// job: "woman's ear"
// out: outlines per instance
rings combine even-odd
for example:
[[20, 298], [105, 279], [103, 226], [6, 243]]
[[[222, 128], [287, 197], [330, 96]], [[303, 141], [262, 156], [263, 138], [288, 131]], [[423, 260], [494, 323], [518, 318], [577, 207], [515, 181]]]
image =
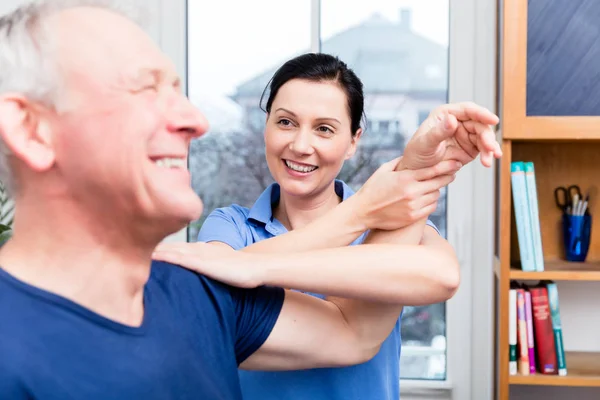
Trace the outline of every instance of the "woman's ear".
[[0, 136], [11, 154], [34, 170], [39, 172], [47, 170], [55, 163], [55, 154], [52, 144], [52, 135], [51, 124], [46, 113], [37, 105], [21, 95], [13, 94], [0, 95]]
[[350, 146], [346, 155], [345, 160], [347, 160], [354, 156], [354, 153], [355, 155], [357, 149], [358, 143], [363, 133], [362, 128], [359, 128], [356, 132], [352, 137]]

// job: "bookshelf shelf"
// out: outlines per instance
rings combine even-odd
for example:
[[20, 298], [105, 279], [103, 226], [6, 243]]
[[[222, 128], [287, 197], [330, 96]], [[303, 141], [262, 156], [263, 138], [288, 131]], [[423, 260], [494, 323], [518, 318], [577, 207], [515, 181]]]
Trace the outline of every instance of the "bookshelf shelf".
[[[578, 387], [600, 388], [600, 352], [565, 352], [567, 376], [537, 374], [529, 375], [510, 375], [511, 345], [518, 344], [517, 358], [525, 364], [528, 357], [519, 345], [534, 340], [535, 357], [548, 358], [547, 364], [559, 367], [551, 352], [554, 339], [548, 287], [556, 288], [555, 284], [538, 281], [570, 281], [574, 283], [600, 282], [600, 223], [597, 219], [600, 206], [599, 164], [600, 144], [600, 113], [597, 108], [600, 93], [591, 85], [569, 85], [566, 80], [589, 81], [596, 76], [600, 55], [588, 60], [589, 50], [579, 39], [580, 31], [552, 36], [549, 32], [557, 33], [555, 26], [575, 26], [572, 19], [592, 20], [593, 16], [587, 8], [573, 6], [572, 2], [547, 2], [543, 0], [498, 0], [498, 90], [497, 107], [501, 121], [497, 136], [502, 145], [503, 157], [497, 162], [495, 215], [496, 219], [495, 256], [493, 262], [495, 293], [495, 400], [511, 400], [515, 386]], [[589, 199], [588, 210], [593, 219], [586, 262], [578, 263], [563, 261], [565, 251], [561, 209], [555, 204], [554, 191], [556, 186], [578, 185]], [[511, 172], [512, 162], [534, 163], [537, 213], [527, 214], [522, 206], [524, 193], [519, 171], [513, 183]], [[530, 236], [533, 229], [525, 220], [528, 216], [539, 222], [539, 234], [522, 241], [529, 250], [522, 253], [531, 255], [541, 239], [544, 272], [524, 272], [520, 266], [519, 230]], [[533, 320], [533, 338], [520, 336], [532, 326], [526, 322]], [[600, 2], [589, 2], [596, 13], [600, 11]], [[564, 328], [563, 336], [572, 336], [572, 328]], [[565, 313], [577, 312], [573, 308], [565, 307]], [[563, 48], [574, 51], [566, 57]], [[517, 196], [513, 198], [513, 188], [517, 188]], [[532, 317], [527, 318], [527, 310], [531, 310]], [[587, 299], [575, 299], [581, 304]], [[578, 296], [577, 291], [568, 296]]]
[[562, 116], [560, 117], [527, 117], [523, 123], [521, 129], [506, 131], [503, 135], [504, 139], [519, 140], [542, 140], [555, 141], [592, 140], [600, 140], [600, 120], [596, 117], [570, 116], [568, 117]]
[[516, 268], [511, 268], [509, 276], [511, 280], [542, 280], [565, 281], [600, 281], [600, 262], [577, 263], [558, 260], [559, 261], [546, 261], [544, 272], [526, 272]]
[[600, 353], [586, 352], [567, 352], [566, 355], [568, 375], [566, 376], [536, 374], [527, 376], [519, 375], [514, 375], [509, 377], [509, 384], [514, 385], [556, 386], [596, 387], [600, 387]]

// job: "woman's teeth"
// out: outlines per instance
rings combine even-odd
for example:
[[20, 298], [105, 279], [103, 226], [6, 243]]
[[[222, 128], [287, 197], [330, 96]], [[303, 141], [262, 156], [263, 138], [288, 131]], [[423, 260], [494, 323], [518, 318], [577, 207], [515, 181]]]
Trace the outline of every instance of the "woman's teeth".
[[155, 163], [158, 167], [169, 168], [186, 168], [186, 159], [180, 158], [172, 158], [164, 157], [166, 158], [161, 158], [156, 160]]
[[306, 166], [297, 164], [288, 160], [285, 160], [286, 166], [291, 169], [298, 172], [307, 173], [311, 172], [317, 169], [317, 166]]

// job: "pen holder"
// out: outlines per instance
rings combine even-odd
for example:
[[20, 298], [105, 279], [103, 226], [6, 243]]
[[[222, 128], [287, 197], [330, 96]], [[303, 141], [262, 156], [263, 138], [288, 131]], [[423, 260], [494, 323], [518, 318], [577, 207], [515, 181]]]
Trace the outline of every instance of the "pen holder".
[[586, 259], [590, 243], [592, 218], [590, 214], [582, 215], [575, 215], [563, 214], [563, 238], [565, 253], [565, 257], [567, 261], [582, 262]]

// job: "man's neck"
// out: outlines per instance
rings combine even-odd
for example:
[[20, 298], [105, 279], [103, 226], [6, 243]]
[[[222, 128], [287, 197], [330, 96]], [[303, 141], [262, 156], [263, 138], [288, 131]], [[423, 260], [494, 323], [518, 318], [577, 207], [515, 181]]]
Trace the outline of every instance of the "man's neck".
[[288, 230], [299, 229], [325, 214], [338, 205], [340, 201], [334, 189], [334, 182], [331, 186], [319, 193], [309, 197], [305, 196], [301, 197], [291, 196], [282, 191], [279, 204], [275, 212], [275, 216]]
[[144, 287], [149, 277], [153, 245], [134, 242], [126, 232], [119, 231], [118, 226], [123, 226], [123, 220], [118, 224], [102, 218], [95, 218], [73, 207], [53, 207], [49, 204], [35, 208], [21, 203], [16, 215], [13, 237], [0, 250], [0, 267], [21, 281], [71, 300], [109, 319], [131, 326], [140, 326], [144, 316], [143, 302]]

